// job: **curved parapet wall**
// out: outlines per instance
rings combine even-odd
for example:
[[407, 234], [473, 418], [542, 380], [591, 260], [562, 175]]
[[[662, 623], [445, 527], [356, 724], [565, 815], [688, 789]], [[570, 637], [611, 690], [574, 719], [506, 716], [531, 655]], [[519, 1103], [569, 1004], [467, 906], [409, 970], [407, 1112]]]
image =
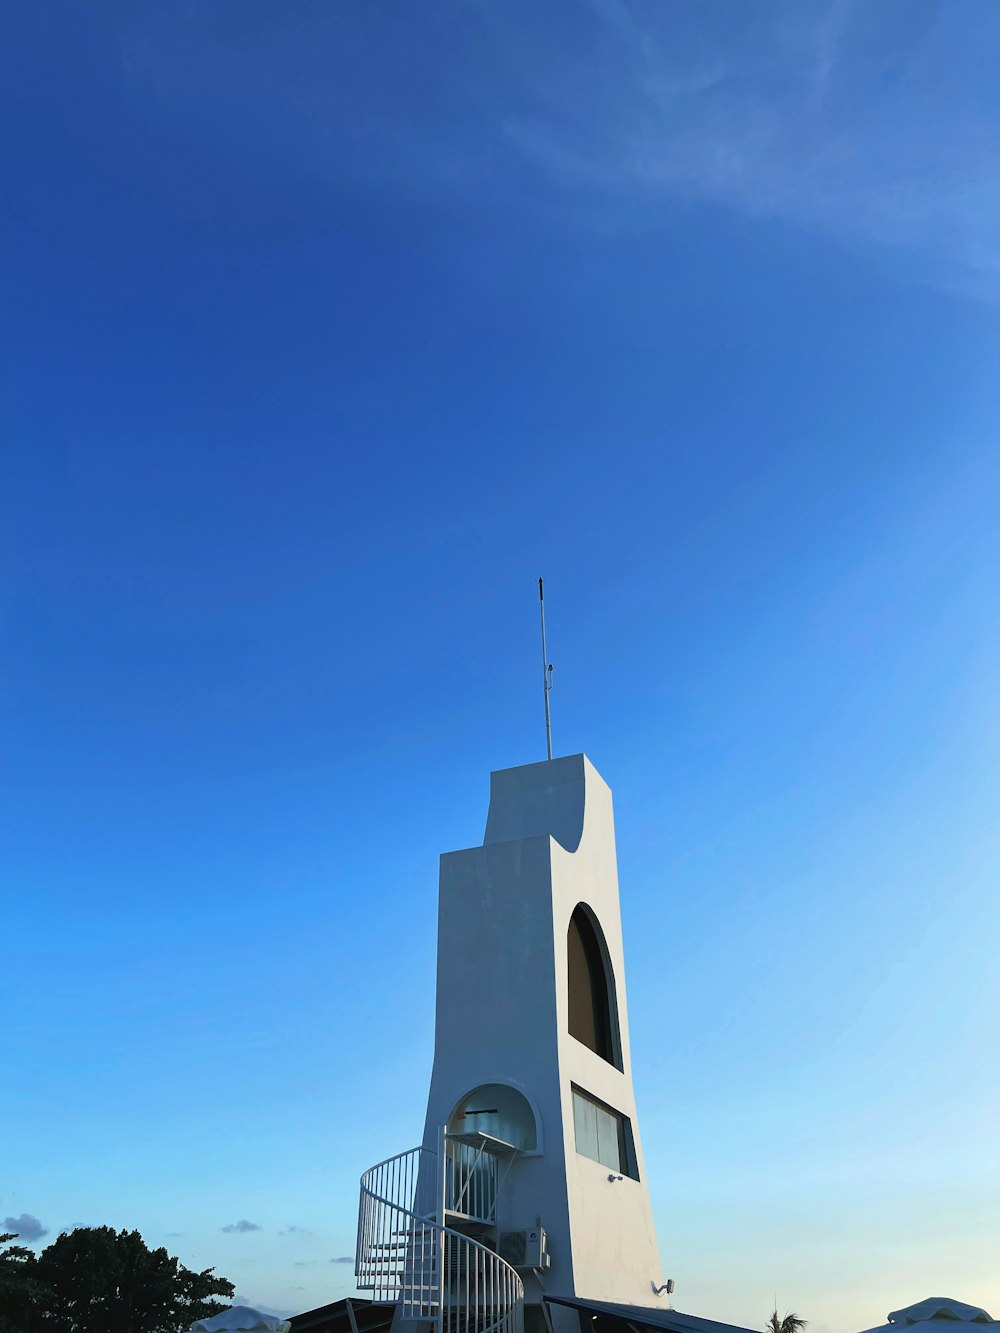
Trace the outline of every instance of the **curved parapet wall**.
[[550, 834], [566, 852], [576, 852], [583, 839], [585, 829], [598, 809], [607, 803], [610, 817], [610, 791], [584, 753], [491, 773], [490, 798], [484, 845], [516, 841]]

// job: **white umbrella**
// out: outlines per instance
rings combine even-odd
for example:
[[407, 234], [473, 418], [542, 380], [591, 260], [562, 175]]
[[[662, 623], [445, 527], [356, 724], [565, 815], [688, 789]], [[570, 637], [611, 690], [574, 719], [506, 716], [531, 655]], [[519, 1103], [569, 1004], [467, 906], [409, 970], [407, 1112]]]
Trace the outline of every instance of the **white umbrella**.
[[889, 1313], [887, 1323], [870, 1330], [865, 1333], [950, 1333], [959, 1333], [955, 1326], [959, 1323], [979, 1325], [996, 1323], [985, 1310], [950, 1298], [932, 1297], [905, 1308]]
[[289, 1321], [265, 1314], [244, 1306], [230, 1308], [211, 1318], [195, 1322], [188, 1333], [290, 1333], [291, 1325]]
[[988, 1323], [994, 1322], [986, 1311], [980, 1308], [948, 1298], [928, 1298], [907, 1308], [892, 1312], [888, 1316], [889, 1323], [897, 1324], [913, 1325], [935, 1319], [947, 1319], [966, 1322]]

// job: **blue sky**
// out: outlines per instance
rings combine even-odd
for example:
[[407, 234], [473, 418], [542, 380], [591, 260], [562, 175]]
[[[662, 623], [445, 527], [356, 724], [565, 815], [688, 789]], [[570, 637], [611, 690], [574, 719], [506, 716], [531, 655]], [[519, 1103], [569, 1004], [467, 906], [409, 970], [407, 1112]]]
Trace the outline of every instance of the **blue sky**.
[[136, 1227], [198, 1268], [214, 1264], [250, 1302], [295, 1311], [349, 1292], [357, 1175], [419, 1138], [431, 1053], [437, 854], [481, 840], [490, 770], [543, 757], [534, 579], [547, 576], [556, 752], [586, 750], [615, 790], [637, 1097], [659, 1236], [678, 1309], [759, 1326], [776, 1298], [822, 1333], [851, 1333], [930, 1293], [1000, 1308], [1000, 1073], [997, 875], [997, 314], [1000, 301], [1000, 11], [990, 2], [590, 3], [409, 5], [327, 0], [33, 5], [4, 7], [1, 86], [6, 106], [2, 348], [4, 1080], [0, 1215], [37, 1218], [50, 1235], [78, 1223]]

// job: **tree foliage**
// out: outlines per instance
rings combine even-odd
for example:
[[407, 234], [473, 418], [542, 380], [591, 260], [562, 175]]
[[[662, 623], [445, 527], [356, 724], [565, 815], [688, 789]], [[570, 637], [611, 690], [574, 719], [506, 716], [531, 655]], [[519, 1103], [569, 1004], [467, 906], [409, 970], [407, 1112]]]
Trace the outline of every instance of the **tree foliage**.
[[0, 1333], [29, 1333], [40, 1305], [41, 1289], [35, 1276], [36, 1258], [32, 1251], [22, 1246], [10, 1244], [18, 1238], [15, 1233], [2, 1233], [0, 1237], [0, 1317]]
[[808, 1322], [793, 1312], [786, 1313], [783, 1317], [779, 1317], [776, 1307], [769, 1318], [765, 1328], [767, 1333], [800, 1333], [806, 1326]]
[[209, 1269], [199, 1272], [189, 1270], [163, 1248], [149, 1250], [139, 1232], [101, 1228], [79, 1228], [61, 1235], [37, 1257], [22, 1247], [12, 1246], [0, 1255], [0, 1333], [184, 1333], [196, 1319], [208, 1317], [228, 1307], [234, 1293], [233, 1285]]

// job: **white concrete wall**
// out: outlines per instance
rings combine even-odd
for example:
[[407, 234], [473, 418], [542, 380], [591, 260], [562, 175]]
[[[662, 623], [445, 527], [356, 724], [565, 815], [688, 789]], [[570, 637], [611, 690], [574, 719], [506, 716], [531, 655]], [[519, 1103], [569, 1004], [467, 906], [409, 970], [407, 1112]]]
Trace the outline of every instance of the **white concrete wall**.
[[[611, 792], [585, 756], [579, 755], [494, 773], [485, 845], [441, 856], [435, 1053], [425, 1128], [424, 1145], [436, 1149], [438, 1132], [459, 1099], [481, 1083], [508, 1083], [520, 1089], [539, 1112], [541, 1151], [514, 1161], [501, 1197], [500, 1229], [531, 1228], [539, 1217], [548, 1234], [552, 1265], [544, 1285], [548, 1294], [587, 1297], [661, 1308], [668, 1303], [651, 1289], [662, 1282], [633, 1093]], [[616, 987], [622, 1070], [613, 1067], [568, 1033], [567, 933], [572, 912], [583, 901], [602, 928]], [[573, 1083], [630, 1119], [639, 1178], [609, 1182], [609, 1168], [576, 1153], [572, 1100]], [[540, 1289], [528, 1280], [527, 1296], [537, 1299]]]

